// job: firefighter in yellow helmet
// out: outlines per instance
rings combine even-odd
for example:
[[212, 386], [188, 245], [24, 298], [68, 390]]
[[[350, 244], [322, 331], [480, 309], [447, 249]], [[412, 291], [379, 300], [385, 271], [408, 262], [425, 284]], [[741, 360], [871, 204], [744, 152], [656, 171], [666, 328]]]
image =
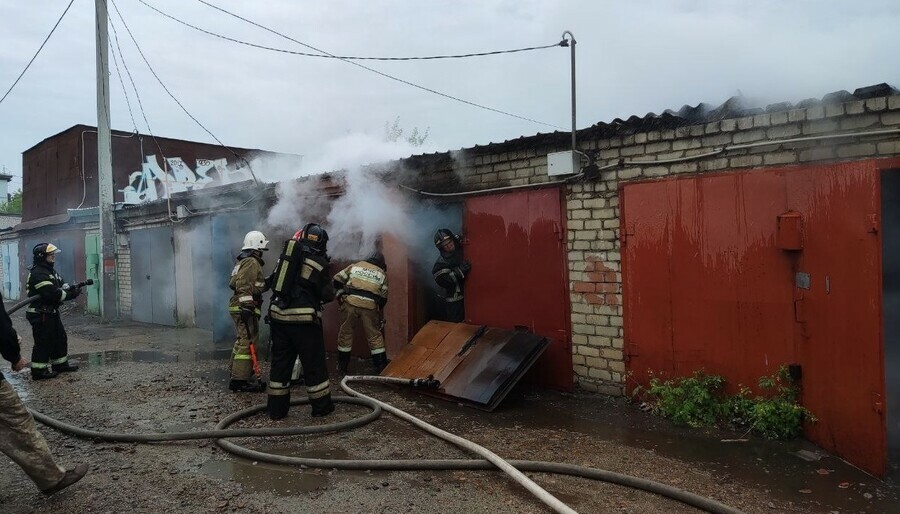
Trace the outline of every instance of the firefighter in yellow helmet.
[[375, 252], [365, 260], [350, 265], [334, 276], [334, 284], [343, 319], [340, 326], [338, 337], [338, 369], [341, 374], [347, 375], [350, 360], [355, 325], [361, 322], [371, 353], [373, 366], [376, 374], [380, 374], [387, 364], [387, 358], [382, 330], [383, 322], [383, 308], [387, 301], [388, 290], [387, 267], [384, 257], [380, 252]]
[[33, 246], [33, 264], [27, 279], [27, 297], [38, 296], [26, 309], [26, 319], [31, 323], [34, 342], [32, 354], [31, 377], [36, 380], [54, 378], [59, 372], [72, 372], [78, 370], [78, 366], [68, 361], [67, 335], [60, 319], [59, 308], [63, 301], [76, 299], [81, 292], [80, 288], [71, 288], [55, 270], [56, 255], [61, 251], [51, 243], [41, 243]]
[[245, 236], [241, 253], [237, 256], [237, 262], [232, 271], [229, 286], [234, 292], [230, 300], [229, 309], [236, 328], [237, 338], [234, 344], [231, 365], [231, 378], [228, 389], [237, 392], [264, 392], [265, 385], [256, 373], [259, 367], [254, 365], [255, 353], [255, 345], [258, 339], [262, 300], [262, 295], [268, 288], [263, 272], [262, 252], [268, 251], [268, 241], [262, 232], [250, 231]]
[[267, 318], [271, 326], [272, 348], [272, 362], [268, 387], [267, 412], [274, 421], [286, 417], [290, 408], [291, 376], [298, 355], [303, 367], [307, 395], [311, 408], [311, 414], [315, 417], [328, 415], [335, 409], [331, 398], [321, 318], [322, 306], [334, 299], [334, 291], [329, 270], [330, 260], [327, 254], [328, 233], [318, 224], [308, 224], [287, 241], [271, 278], [273, 294]]

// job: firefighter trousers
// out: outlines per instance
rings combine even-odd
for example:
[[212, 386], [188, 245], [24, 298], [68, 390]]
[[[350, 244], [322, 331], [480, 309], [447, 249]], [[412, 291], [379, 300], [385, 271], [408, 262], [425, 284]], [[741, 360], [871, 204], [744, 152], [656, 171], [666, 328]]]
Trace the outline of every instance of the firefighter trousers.
[[381, 315], [378, 309], [368, 309], [352, 305], [344, 301], [340, 308], [340, 312], [343, 318], [338, 332], [338, 352], [351, 352], [353, 343], [354, 331], [357, 324], [361, 323], [371, 354], [374, 355], [385, 352], [384, 338], [380, 328]]
[[58, 313], [42, 313], [39, 318], [30, 320], [34, 342], [31, 359], [32, 363], [32, 369], [45, 369], [51, 366], [64, 366], [68, 361], [67, 353], [68, 347], [66, 333]]
[[461, 323], [465, 320], [464, 303], [463, 298], [455, 301], [445, 301], [445, 321], [457, 323]]
[[320, 324], [296, 324], [271, 321], [272, 360], [267, 391], [268, 397], [268, 412], [273, 419], [279, 419], [287, 415], [290, 399], [291, 376], [298, 355], [304, 371], [306, 391], [314, 416], [327, 414], [333, 410], [327, 366], [323, 332]]
[[56, 464], [44, 437], [38, 431], [33, 418], [7, 380], [0, 380], [0, 451], [21, 467], [24, 471], [42, 491], [49, 489], [59, 483], [65, 475], [65, 470]]
[[236, 380], [247, 381], [254, 377], [250, 347], [251, 343], [256, 344], [258, 339], [259, 329], [259, 318], [255, 316], [243, 316], [239, 313], [232, 313], [231, 316], [235, 324], [237, 338], [234, 344], [233, 348], [231, 364], [231, 379]]

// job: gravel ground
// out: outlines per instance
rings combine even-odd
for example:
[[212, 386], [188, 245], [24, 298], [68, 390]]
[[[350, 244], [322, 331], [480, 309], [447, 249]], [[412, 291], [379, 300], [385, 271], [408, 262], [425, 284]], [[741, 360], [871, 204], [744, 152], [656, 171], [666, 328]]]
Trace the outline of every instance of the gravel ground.
[[[624, 400], [584, 393], [567, 394], [524, 388], [514, 390], [495, 413], [486, 413], [399, 389], [365, 385], [358, 389], [482, 445], [507, 458], [556, 461], [591, 466], [659, 481], [719, 500], [749, 513], [794, 512], [900, 512], [896, 486], [860, 472], [806, 442], [722, 442], [743, 435], [717, 430], [686, 430], [649, 415]], [[33, 513], [134, 512], [295, 512], [299, 508], [315, 512], [547, 512], [545, 507], [499, 472], [381, 472], [298, 469], [236, 459], [209, 441], [141, 445], [80, 440], [44, 427], [40, 428], [61, 464], [89, 463], [92, 471], [79, 485], [46, 500], [12, 462], [0, 467], [0, 512]], [[209, 333], [194, 329], [178, 329], [128, 322], [101, 325], [96, 318], [69, 311], [65, 317], [72, 353], [83, 366], [82, 370], [49, 381], [31, 382], [27, 372], [7, 375], [29, 406], [66, 422], [101, 430], [131, 432], [211, 429], [226, 414], [264, 401], [265, 395], [227, 393], [227, 364], [222, 352], [211, 352]], [[466, 458], [462, 451], [386, 414], [376, 421], [357, 430], [326, 435], [237, 441], [249, 447], [285, 455], [330, 458]], [[586, 479], [534, 473], [535, 481], [579, 512], [652, 513], [685, 513], [697, 510], [655, 495]], [[259, 415], [235, 426], [294, 426], [349, 420], [365, 412], [365, 408], [339, 403], [336, 413], [324, 420], [310, 418], [306, 406], [293, 407], [287, 419], [274, 423]], [[31, 346], [30, 330], [19, 312], [13, 316], [28, 356]], [[798, 458], [797, 452], [818, 458], [815, 462]]]

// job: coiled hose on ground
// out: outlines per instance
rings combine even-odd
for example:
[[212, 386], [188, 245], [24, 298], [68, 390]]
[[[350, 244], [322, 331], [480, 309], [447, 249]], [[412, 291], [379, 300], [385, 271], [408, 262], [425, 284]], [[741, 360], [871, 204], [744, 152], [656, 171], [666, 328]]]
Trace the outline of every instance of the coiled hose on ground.
[[[234, 423], [264, 410], [266, 405], [257, 405], [233, 413], [221, 420], [213, 430], [135, 434], [102, 432], [83, 428], [60, 421], [29, 408], [36, 420], [69, 435], [94, 440], [113, 442], [144, 443], [206, 439], [214, 439], [222, 449], [237, 456], [266, 463], [324, 469], [402, 471], [443, 470], [501, 470], [556, 512], [569, 514], [576, 512], [524, 475], [522, 471], [560, 474], [598, 480], [657, 494], [708, 512], [718, 514], [740, 514], [740, 511], [715, 500], [698, 495], [658, 482], [604, 470], [575, 465], [542, 461], [505, 460], [483, 447], [465, 439], [440, 429], [393, 406], [352, 389], [348, 382], [367, 382], [410, 385], [412, 380], [377, 376], [345, 376], [340, 386], [349, 396], [333, 397], [336, 402], [370, 407], [371, 412], [351, 420], [322, 425], [284, 428], [254, 429], [228, 429]], [[278, 455], [250, 449], [226, 440], [232, 438], [286, 436], [336, 432], [360, 427], [377, 419], [384, 409], [428, 432], [482, 458], [478, 459], [399, 459], [395, 460], [363, 459], [321, 459]], [[8, 312], [14, 312], [34, 299], [30, 298], [14, 305]], [[291, 405], [307, 404], [307, 399], [293, 399]]]
[[[341, 383], [342, 390], [353, 396], [335, 396], [334, 401], [368, 407], [372, 410], [359, 418], [325, 425], [284, 428], [256, 429], [228, 429], [235, 422], [265, 410], [266, 405], [257, 405], [233, 413], [221, 420], [213, 430], [202, 431], [150, 433], [139, 434], [103, 432], [78, 427], [55, 419], [36, 411], [28, 409], [39, 422], [68, 434], [87, 439], [114, 442], [143, 443], [206, 439], [216, 439], [219, 446], [226, 451], [237, 456], [266, 463], [322, 469], [399, 471], [450, 470], [495, 470], [499, 468], [506, 472], [511, 468], [520, 475], [522, 471], [560, 474], [602, 481], [641, 490], [659, 495], [711, 513], [722, 514], [740, 514], [740, 511], [715, 500], [698, 495], [655, 481], [583, 466], [542, 461], [504, 460], [475, 444], [432, 426], [397, 408], [353, 390], [346, 383], [352, 381], [394, 382], [383, 377], [347, 376]], [[462, 448], [483, 456], [481, 449], [506, 464], [501, 468], [494, 461], [486, 459], [401, 459], [397, 460], [339, 459], [326, 459], [284, 456], [250, 449], [227, 440], [231, 438], [284, 436], [335, 432], [360, 427], [378, 418], [384, 409]], [[542, 501], [557, 512], [576, 512], [522, 475], [532, 486], [525, 486]], [[291, 405], [307, 404], [307, 399], [293, 399]]]

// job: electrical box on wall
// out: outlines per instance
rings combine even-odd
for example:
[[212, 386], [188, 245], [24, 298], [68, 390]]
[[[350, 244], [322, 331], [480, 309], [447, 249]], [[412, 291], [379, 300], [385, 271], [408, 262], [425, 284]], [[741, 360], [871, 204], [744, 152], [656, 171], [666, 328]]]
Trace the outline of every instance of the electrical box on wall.
[[548, 175], [551, 176], [568, 175], [576, 173], [574, 162], [575, 162], [572, 151], [566, 151], [562, 152], [558, 152], [547, 154]]

